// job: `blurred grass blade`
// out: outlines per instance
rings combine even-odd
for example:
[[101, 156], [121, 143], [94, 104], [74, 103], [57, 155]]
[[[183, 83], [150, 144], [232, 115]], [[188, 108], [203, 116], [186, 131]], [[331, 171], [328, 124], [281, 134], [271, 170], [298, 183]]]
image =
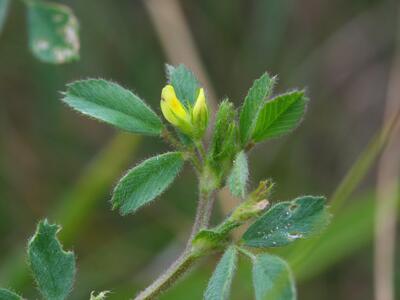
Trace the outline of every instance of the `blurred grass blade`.
[[[136, 150], [142, 137], [126, 133], [120, 133], [113, 138], [87, 167], [83, 171], [74, 188], [69, 191], [60, 201], [60, 205], [56, 209], [51, 218], [64, 227], [59, 236], [61, 241], [67, 246], [71, 243], [89, 220], [90, 215], [98, 201], [103, 200], [110, 190], [115, 180], [122, 172], [126, 167], [127, 163], [133, 159]], [[25, 262], [24, 253], [17, 251], [15, 255], [6, 259], [9, 263], [1, 268], [0, 277], [3, 283], [20, 291], [29, 281], [29, 273]]]
[[334, 193], [330, 198], [331, 211], [334, 214], [341, 208], [343, 204], [351, 195], [358, 186], [374, 163], [379, 155], [382, 151], [387, 143], [388, 139], [396, 125], [400, 120], [400, 113], [397, 113], [393, 118], [388, 120], [383, 126], [379, 133], [374, 137], [350, 169]]
[[[360, 212], [355, 211], [354, 215], [348, 221], [346, 225], [336, 225], [341, 214], [340, 211], [345, 201], [347, 201], [369, 170], [383, 149], [389, 137], [396, 126], [400, 119], [400, 115], [398, 112], [394, 117], [385, 123], [380, 131], [372, 140], [351, 168], [334, 193], [330, 200], [333, 218], [331, 227], [328, 227], [328, 231], [321, 236], [310, 240], [299, 242], [292, 246], [279, 252], [285, 256], [294, 270], [296, 274], [303, 278], [309, 278], [313, 273], [313, 267], [309, 267], [308, 260], [313, 265], [314, 252], [321, 246], [319, 256], [323, 257], [320, 261], [321, 267], [329, 265], [334, 261], [337, 261], [340, 253], [345, 249], [350, 252], [359, 248], [351, 248], [352, 242], [355, 246], [357, 238], [357, 228], [361, 227], [360, 231], [363, 230], [364, 238], [367, 233], [371, 239], [373, 230], [371, 225], [365, 224], [358, 226], [352, 224], [358, 222], [360, 217]], [[329, 249], [319, 245], [328, 235], [331, 229], [329, 228], [342, 228], [337, 230], [337, 235], [342, 234], [353, 234], [350, 238], [345, 240], [345, 242], [331, 245]], [[368, 216], [374, 212], [374, 206], [369, 212], [367, 208], [365, 214]], [[363, 221], [374, 221], [370, 218], [364, 217]], [[365, 204], [366, 208], [369, 205]]]

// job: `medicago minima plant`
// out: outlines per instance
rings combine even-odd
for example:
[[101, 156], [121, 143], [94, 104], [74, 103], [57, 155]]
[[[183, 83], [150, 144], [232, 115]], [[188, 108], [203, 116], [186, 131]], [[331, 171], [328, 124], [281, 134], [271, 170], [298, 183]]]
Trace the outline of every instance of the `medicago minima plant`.
[[[118, 209], [123, 216], [135, 213], [142, 207], [161, 195], [173, 182], [186, 163], [192, 166], [198, 179], [198, 200], [196, 214], [190, 237], [183, 252], [175, 262], [151, 284], [133, 299], [155, 299], [164, 291], [175, 284], [179, 278], [201, 258], [217, 253], [222, 255], [204, 293], [204, 299], [209, 300], [229, 299], [230, 292], [239, 254], [247, 258], [253, 263], [252, 275], [256, 300], [268, 299], [287, 300], [296, 299], [296, 289], [290, 268], [284, 260], [268, 251], [272, 248], [285, 246], [318, 233], [328, 224], [330, 216], [323, 196], [301, 196], [291, 201], [271, 202], [271, 190], [274, 184], [269, 180], [262, 180], [253, 190], [249, 189], [248, 154], [256, 144], [288, 134], [299, 125], [306, 110], [308, 100], [303, 91], [295, 90], [273, 97], [272, 93], [277, 77], [271, 77], [266, 73], [254, 82], [239, 110], [227, 99], [221, 102], [216, 113], [210, 140], [205, 141], [206, 133], [209, 128], [210, 112], [207, 105], [206, 94], [192, 72], [182, 65], [176, 67], [167, 65], [168, 82], [161, 92], [161, 112], [167, 122], [163, 122], [161, 118], [135, 94], [115, 83], [100, 79], [89, 79], [71, 83], [64, 94], [63, 101], [78, 112], [129, 132], [162, 138], [174, 150], [149, 158], [128, 171], [117, 183], [111, 199], [113, 209]], [[75, 272], [75, 260], [72, 252], [64, 252], [56, 238], [57, 225], [50, 225], [46, 220], [39, 223], [36, 234], [29, 243], [28, 250], [29, 262], [40, 291], [45, 299], [65, 299], [71, 289]], [[231, 194], [239, 199], [236, 207], [219, 224], [210, 226], [210, 219], [213, 209], [216, 192], [226, 186], [230, 189]], [[0, 289], [0, 299], [22, 299], [11, 291]], [[245, 224], [250, 224], [241, 238], [233, 238], [232, 231]], [[103, 292], [96, 296], [92, 294], [91, 299], [103, 299], [107, 293]]]

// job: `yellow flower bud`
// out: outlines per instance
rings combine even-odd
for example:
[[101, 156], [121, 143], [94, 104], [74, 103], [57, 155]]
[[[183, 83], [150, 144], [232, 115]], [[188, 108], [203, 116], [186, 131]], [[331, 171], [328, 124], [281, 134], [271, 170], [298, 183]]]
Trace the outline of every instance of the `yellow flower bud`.
[[200, 88], [198, 96], [194, 107], [192, 113], [193, 122], [195, 129], [197, 133], [200, 137], [204, 134], [205, 129], [207, 128], [209, 116], [208, 108], [206, 102], [206, 100], [203, 88]]
[[192, 132], [192, 126], [190, 120], [190, 116], [182, 104], [177, 97], [174, 89], [172, 85], [168, 85], [163, 88], [161, 95], [161, 101], [160, 106], [165, 119], [185, 133], [190, 135]]

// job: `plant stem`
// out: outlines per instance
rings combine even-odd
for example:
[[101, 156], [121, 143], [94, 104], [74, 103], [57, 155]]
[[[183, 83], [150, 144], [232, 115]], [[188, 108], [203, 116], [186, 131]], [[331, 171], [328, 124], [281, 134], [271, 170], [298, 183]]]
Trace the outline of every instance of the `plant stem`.
[[191, 267], [194, 263], [198, 257], [192, 255], [190, 251], [185, 251], [164, 273], [149, 286], [136, 297], [135, 300], [147, 300], [156, 299], [162, 292], [170, 287]]
[[199, 197], [198, 205], [197, 207], [195, 221], [192, 228], [191, 234], [184, 251], [176, 261], [161, 275], [149, 286], [136, 297], [135, 300], [148, 300], [155, 299], [164, 291], [173, 285], [188, 269], [192, 267], [195, 262], [199, 257], [198, 253], [195, 256], [192, 252], [192, 243], [193, 239], [200, 230], [207, 227], [211, 216], [214, 199], [215, 190], [210, 190], [204, 186], [204, 173], [200, 176]]
[[204, 193], [200, 192], [200, 195], [197, 208], [196, 214], [195, 221], [193, 225], [191, 233], [190, 238], [187, 245], [189, 247], [191, 247], [191, 243], [196, 234], [203, 228], [207, 227], [210, 219], [214, 202], [215, 196], [214, 198], [213, 192], [209, 193]]

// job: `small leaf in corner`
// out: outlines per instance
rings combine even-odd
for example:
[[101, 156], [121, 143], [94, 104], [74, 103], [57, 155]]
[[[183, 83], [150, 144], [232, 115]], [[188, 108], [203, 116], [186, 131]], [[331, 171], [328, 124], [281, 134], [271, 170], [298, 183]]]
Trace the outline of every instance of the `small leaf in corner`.
[[40, 1], [23, 1], [26, 3], [28, 12], [28, 21], [29, 43], [31, 49], [34, 55], [39, 59], [48, 63], [60, 64], [70, 62], [79, 59], [80, 42], [78, 33], [79, 29], [78, 21], [69, 7], [55, 3]]
[[289, 244], [297, 240], [311, 236], [323, 230], [330, 221], [330, 216], [326, 204], [326, 200], [324, 197], [304, 196], [291, 201], [277, 203], [273, 206], [263, 215], [250, 226], [243, 236], [243, 241], [247, 246], [264, 248], [271, 247], [277, 247]]
[[225, 252], [215, 269], [215, 270], [208, 284], [204, 297], [205, 300], [225, 300], [229, 299], [231, 285], [235, 271], [236, 266], [237, 262], [237, 251], [234, 246], [230, 246]]
[[30, 240], [28, 246], [28, 257], [30, 266], [41, 293], [46, 300], [64, 300], [70, 292], [73, 284], [74, 276], [76, 271], [75, 266], [75, 258], [73, 253], [64, 251], [60, 243], [56, 237], [56, 235], [60, 228], [57, 224], [49, 224], [47, 220], [39, 221], [35, 235]]
[[[10, 2], [9, 0], [0, 0], [0, 35], [1, 33], [6, 20], [8, 13], [9, 6]], [[1, 297], [0, 299], [1, 300]]]
[[184, 160], [181, 152], [170, 152], [150, 158], [128, 171], [126, 175], [121, 179], [114, 190], [112, 200], [113, 208], [119, 208], [121, 214], [124, 215], [135, 212], [139, 208], [153, 200], [168, 188], [182, 168]]
[[23, 298], [15, 293], [11, 291], [6, 289], [0, 288], [0, 300], [23, 300]]
[[276, 300], [294, 300], [297, 298], [294, 280], [288, 265], [284, 260], [276, 256], [268, 254], [262, 254], [257, 256], [253, 261], [253, 283], [255, 292], [256, 300], [267, 300], [271, 299]]

